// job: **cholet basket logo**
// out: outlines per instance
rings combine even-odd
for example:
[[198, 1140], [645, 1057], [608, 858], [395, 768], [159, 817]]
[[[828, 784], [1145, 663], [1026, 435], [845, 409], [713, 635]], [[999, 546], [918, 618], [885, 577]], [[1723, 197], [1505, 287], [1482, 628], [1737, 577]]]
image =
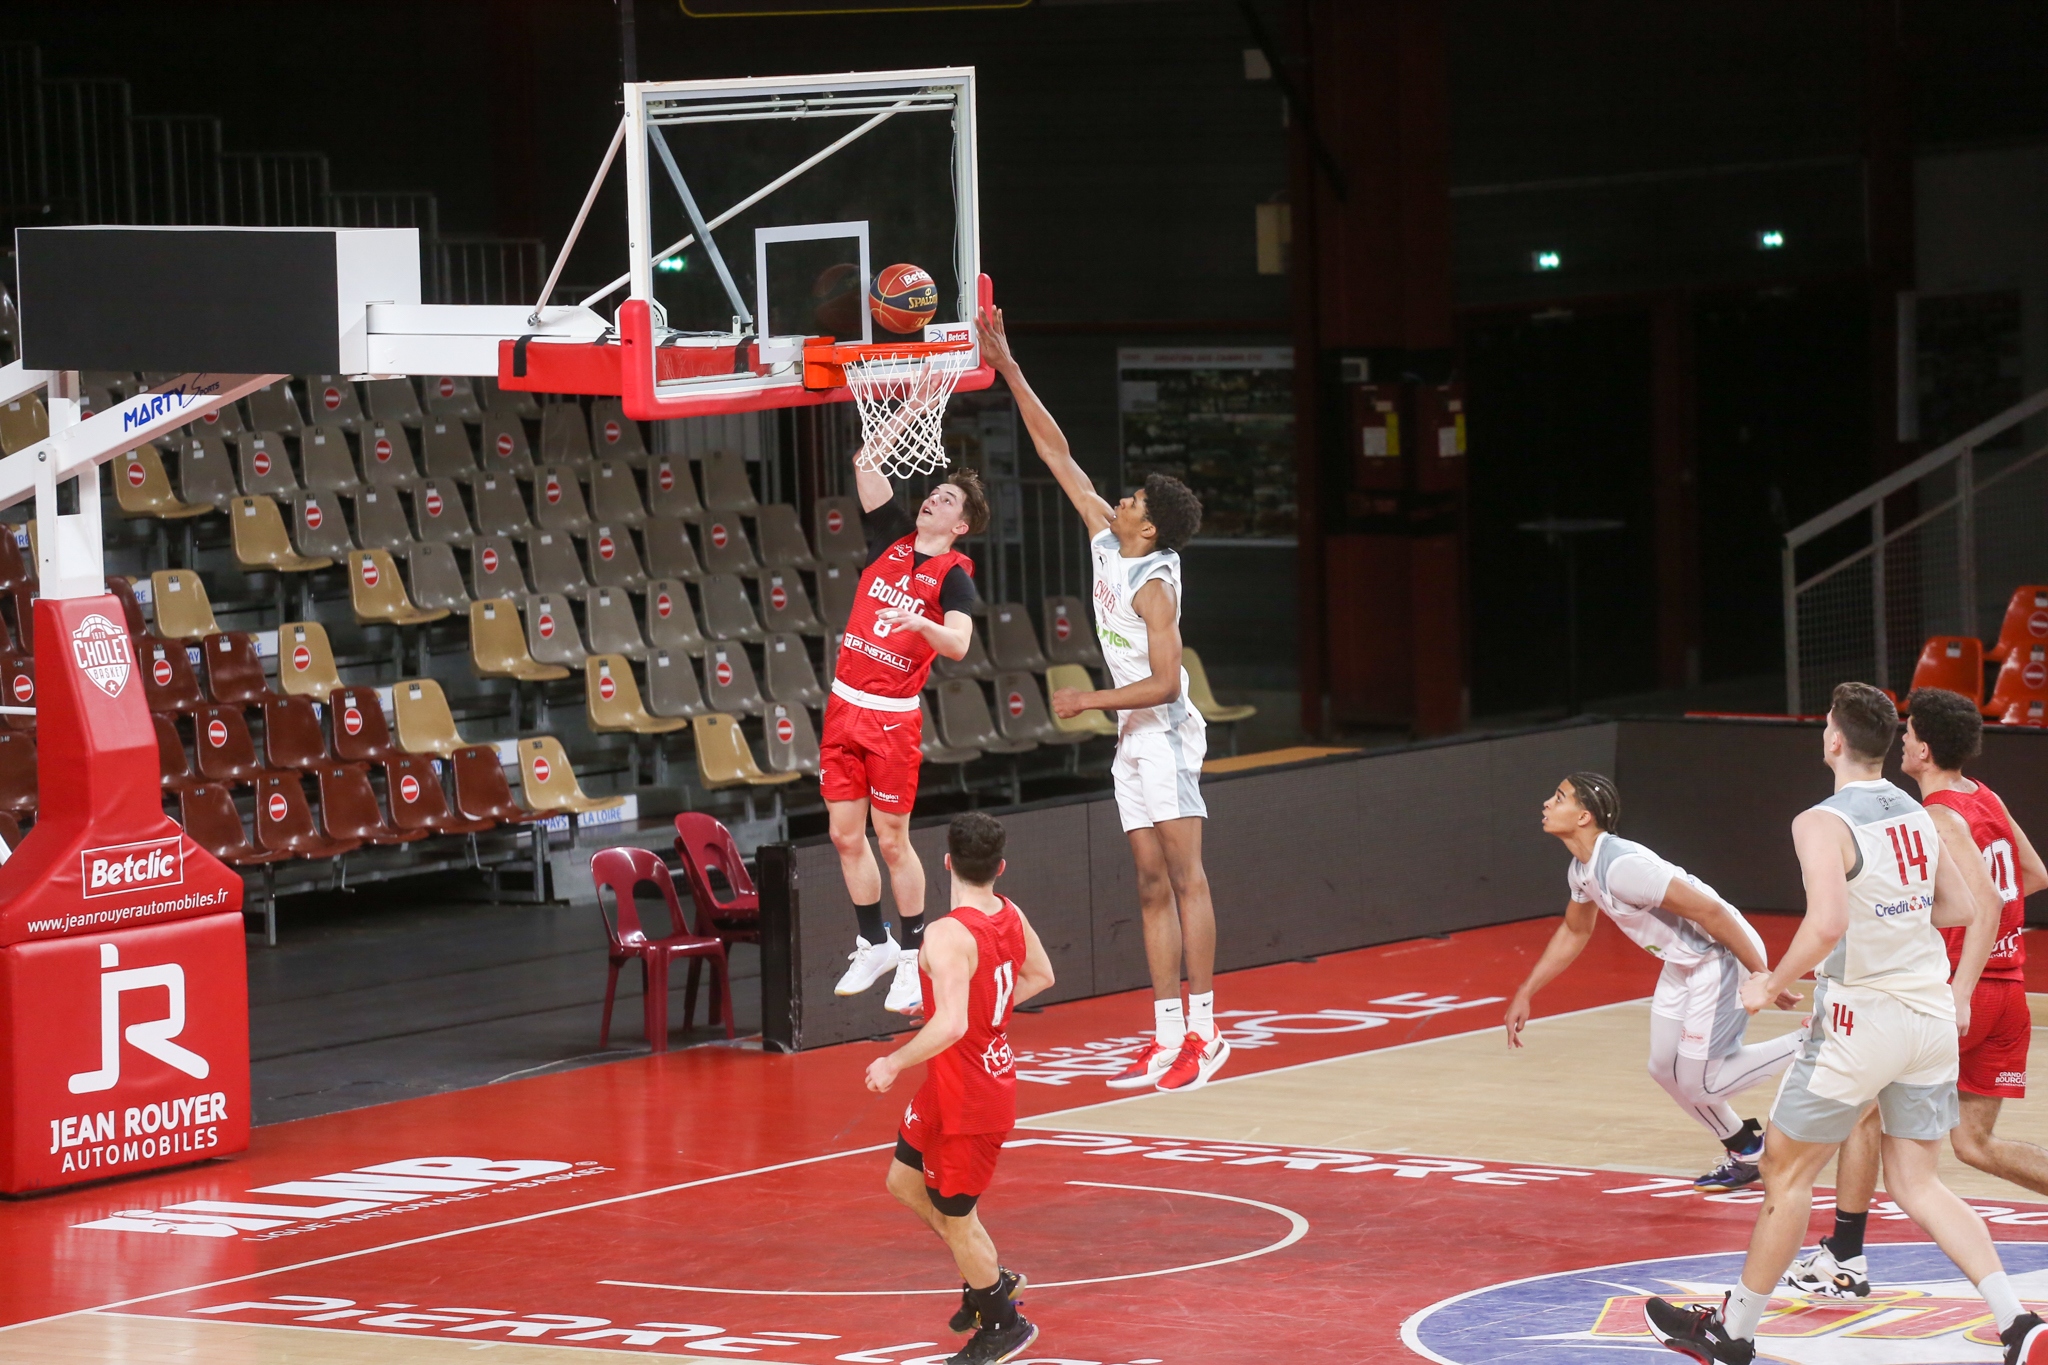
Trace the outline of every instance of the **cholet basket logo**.
[[87, 616], [72, 632], [72, 650], [77, 664], [90, 680], [110, 697], [119, 695], [130, 677], [134, 662], [129, 639], [125, 631], [103, 615], [96, 613]]

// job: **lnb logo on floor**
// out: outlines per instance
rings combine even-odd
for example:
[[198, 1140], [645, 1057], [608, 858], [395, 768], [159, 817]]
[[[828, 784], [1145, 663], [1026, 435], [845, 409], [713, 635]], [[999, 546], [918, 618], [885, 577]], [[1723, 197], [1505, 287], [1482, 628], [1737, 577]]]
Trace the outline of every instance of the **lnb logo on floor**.
[[[1716, 1305], [1741, 1273], [1742, 1252], [1637, 1261], [1533, 1277], [1483, 1288], [1440, 1301], [1403, 1323], [1402, 1342], [1423, 1358], [1447, 1365], [1609, 1365], [1623, 1353], [1658, 1350], [1642, 1308], [1651, 1295], [1688, 1305]], [[1787, 1290], [1773, 1298], [1758, 1334], [1758, 1359], [1793, 1365], [1937, 1364], [1994, 1359], [2000, 1345], [1990, 1310], [1965, 1276], [1931, 1243], [1874, 1245], [1868, 1249], [1873, 1290], [1868, 1299], [1844, 1300], [1804, 1296]], [[2048, 1243], [1999, 1243], [2001, 1258], [2027, 1308], [2048, 1317]]]

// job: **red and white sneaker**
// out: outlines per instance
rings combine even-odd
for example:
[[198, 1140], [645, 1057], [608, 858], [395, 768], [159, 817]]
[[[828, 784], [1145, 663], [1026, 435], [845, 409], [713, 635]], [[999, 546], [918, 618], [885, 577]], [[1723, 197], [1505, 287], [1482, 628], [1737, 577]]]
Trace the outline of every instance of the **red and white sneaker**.
[[1153, 1088], [1173, 1061], [1176, 1055], [1158, 1042], [1156, 1036], [1149, 1040], [1127, 1068], [1107, 1080], [1107, 1087], [1118, 1089]]
[[1191, 1030], [1186, 1036], [1178, 1053], [1155, 1084], [1160, 1091], [1182, 1091], [1202, 1088], [1222, 1066], [1230, 1054], [1229, 1044], [1219, 1034], [1206, 1041]]

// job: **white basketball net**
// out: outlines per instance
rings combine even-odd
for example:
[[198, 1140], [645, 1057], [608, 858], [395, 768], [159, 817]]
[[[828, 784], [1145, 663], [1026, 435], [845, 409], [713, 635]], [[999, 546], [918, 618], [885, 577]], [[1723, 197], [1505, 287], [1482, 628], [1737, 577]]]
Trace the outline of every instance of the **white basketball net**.
[[864, 443], [855, 460], [857, 467], [894, 478], [933, 473], [948, 466], [943, 437], [944, 412], [961, 372], [958, 355], [942, 352], [876, 356], [843, 364], [845, 380], [860, 413]]

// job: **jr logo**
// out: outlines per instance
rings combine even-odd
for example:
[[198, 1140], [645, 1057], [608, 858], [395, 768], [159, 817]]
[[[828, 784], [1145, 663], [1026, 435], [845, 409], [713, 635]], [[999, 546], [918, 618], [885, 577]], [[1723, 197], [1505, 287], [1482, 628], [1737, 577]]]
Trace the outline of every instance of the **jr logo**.
[[130, 1025], [125, 1032], [128, 1044], [194, 1078], [205, 1079], [211, 1070], [206, 1059], [172, 1041], [183, 1031], [186, 1016], [185, 979], [182, 967], [174, 962], [120, 971], [118, 947], [112, 943], [100, 944], [101, 1062], [99, 1069], [70, 1075], [67, 1088], [75, 1095], [111, 1090], [119, 1083], [121, 1056], [120, 998], [124, 993], [155, 987], [166, 988], [169, 996], [166, 1017]]

